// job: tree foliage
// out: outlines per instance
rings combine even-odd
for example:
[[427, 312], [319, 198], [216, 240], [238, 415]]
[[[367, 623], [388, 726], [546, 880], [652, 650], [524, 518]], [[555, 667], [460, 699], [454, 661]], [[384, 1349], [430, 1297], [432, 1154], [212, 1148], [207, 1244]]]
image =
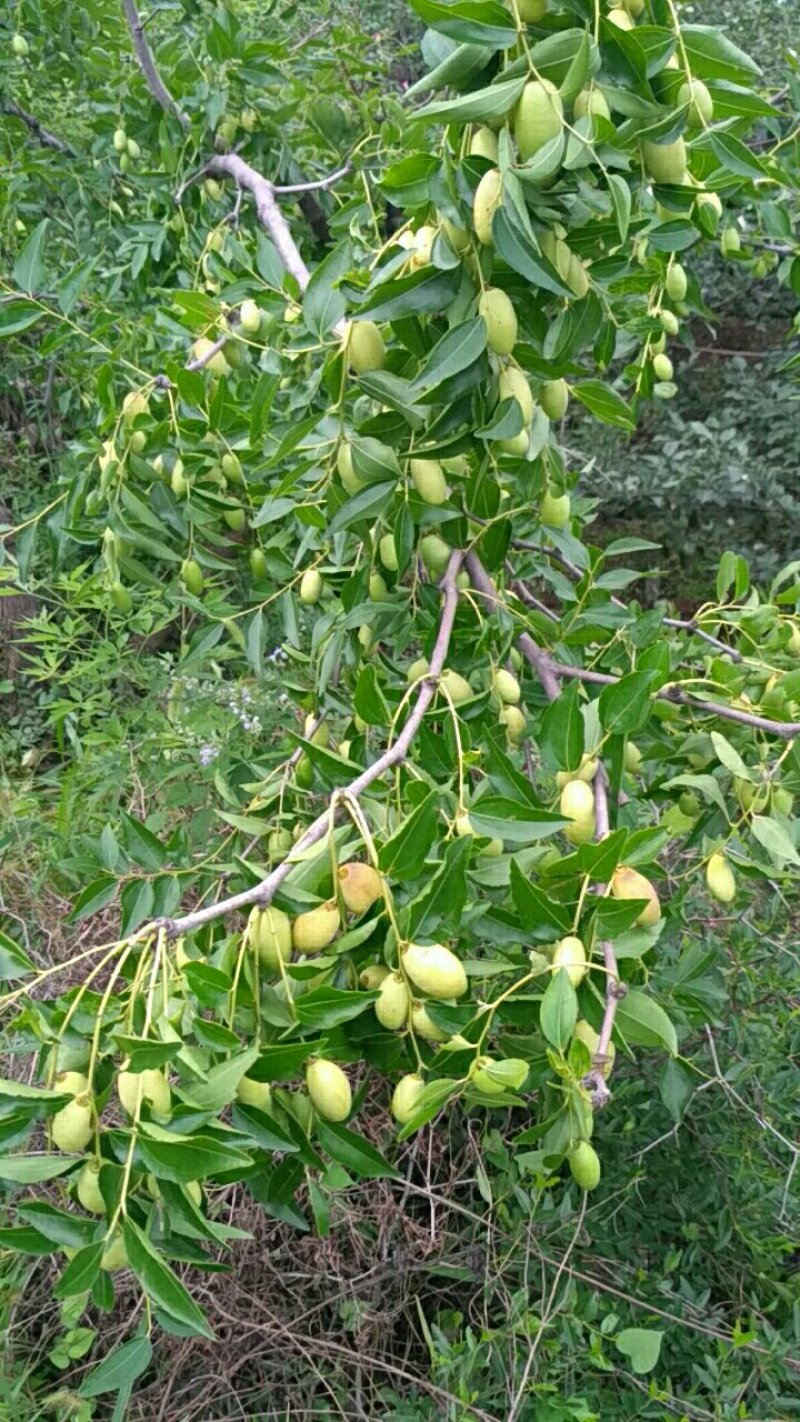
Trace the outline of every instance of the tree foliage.
[[[710, 598], [687, 620], [641, 606], [625, 557], [656, 549], [641, 538], [594, 546], [568, 438], [571, 403], [618, 431], [633, 432], [641, 402], [675, 394], [669, 339], [704, 303], [693, 260], [712, 241], [734, 262], [770, 262], [796, 291], [800, 274], [786, 196], [797, 168], [790, 101], [765, 98], [755, 64], [719, 29], [681, 21], [672, 0], [625, 4], [414, 0], [427, 71], [400, 99], [385, 90], [374, 42], [348, 23], [271, 40], [230, 5], [159, 13], [144, 26], [134, 6], [26, 4], [1, 68], [5, 143], [25, 157], [5, 183], [6, 240], [15, 253], [0, 307], [4, 352], [42, 367], [71, 444], [58, 452], [60, 490], [8, 538], [4, 577], [50, 603], [30, 632], [29, 665], [41, 682], [66, 677], [48, 712], [60, 756], [92, 756], [104, 717], [132, 727], [148, 676], [163, 677], [169, 729], [149, 748], [154, 804], [123, 806], [128, 770], [106, 765], [96, 796], [100, 818], [60, 863], [75, 924], [113, 906], [120, 916], [113, 937], [41, 970], [14, 924], [3, 936], [4, 1005], [16, 1051], [36, 1057], [35, 1084], [4, 1080], [2, 1179], [17, 1188], [9, 1247], [67, 1256], [56, 1293], [110, 1309], [115, 1271], [131, 1268], [161, 1328], [204, 1336], [210, 1327], [181, 1275], [236, 1239], [213, 1209], [214, 1186], [241, 1181], [270, 1215], [324, 1231], [336, 1181], [394, 1175], [393, 1145], [367, 1129], [377, 1079], [404, 1139], [454, 1106], [509, 1113], [526, 1172], [550, 1190], [563, 1167], [586, 1192], [602, 1187], [593, 1115], [613, 1106], [614, 1065], [662, 1054], [661, 1096], [670, 1111], [693, 1086], [680, 1044], [703, 1020], [696, 949], [682, 934], [695, 912], [725, 918], [758, 893], [792, 894], [798, 870], [800, 584], [796, 564], [757, 588], [742, 556], [725, 554]], [[197, 747], [189, 727], [203, 677], [215, 677], [246, 736]], [[144, 1336], [109, 1358], [115, 1390], [129, 1388], [150, 1359]], [[635, 1373], [655, 1367], [652, 1339], [618, 1336]], [[281, 735], [261, 737], [264, 688], [283, 696]], [[84, 652], [88, 639], [103, 638], [102, 664]]]

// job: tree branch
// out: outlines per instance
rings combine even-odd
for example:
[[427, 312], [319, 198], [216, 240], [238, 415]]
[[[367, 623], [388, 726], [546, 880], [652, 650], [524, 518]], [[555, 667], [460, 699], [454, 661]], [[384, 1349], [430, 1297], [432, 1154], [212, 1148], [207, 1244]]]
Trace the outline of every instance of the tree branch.
[[[533, 667], [549, 700], [555, 700], [560, 693], [559, 683], [553, 671], [551, 660], [528, 633], [522, 633], [516, 641], [519, 649]], [[465, 557], [465, 567], [474, 588], [488, 600], [498, 606], [503, 605], [496, 588], [474, 551], [470, 551]]]
[[71, 157], [77, 157], [76, 152], [68, 142], [62, 139], [45, 127], [35, 116], [24, 109], [13, 100], [4, 100], [2, 107], [2, 112], [19, 119], [35, 136], [43, 147], [50, 148], [63, 153]]
[[139, 64], [151, 94], [165, 111], [175, 113], [182, 124], [186, 125], [189, 121], [188, 116], [181, 111], [161, 78], [144, 32], [144, 27], [134, 0], [122, 0], [122, 5]]
[[[441, 584], [444, 600], [438, 634], [430, 660], [430, 669], [422, 684], [415, 703], [397, 740], [370, 766], [362, 772], [340, 793], [355, 799], [387, 772], [405, 759], [425, 714], [435, 695], [448, 651], [459, 594], [456, 584], [456, 577], [464, 555], [456, 550], [451, 556], [447, 570]], [[330, 815], [327, 808], [309, 827], [297, 842], [290, 856], [255, 887], [176, 919], [162, 919], [149, 926], [154, 930], [166, 927], [171, 936], [189, 933], [227, 913], [257, 905], [264, 906], [270, 903], [279, 887], [290, 874], [298, 856], [321, 840], [330, 829]]]
[[291, 194], [304, 193], [329, 188], [352, 170], [349, 162], [323, 179], [288, 185], [278, 185], [270, 184], [273, 192], [284, 195]]
[[302, 292], [307, 288], [310, 278], [310, 273], [301, 256], [286, 220], [275, 198], [272, 184], [237, 154], [214, 155], [204, 169], [211, 176], [232, 178], [241, 188], [250, 192], [255, 202], [258, 219], [270, 236], [285, 268], [294, 277]]

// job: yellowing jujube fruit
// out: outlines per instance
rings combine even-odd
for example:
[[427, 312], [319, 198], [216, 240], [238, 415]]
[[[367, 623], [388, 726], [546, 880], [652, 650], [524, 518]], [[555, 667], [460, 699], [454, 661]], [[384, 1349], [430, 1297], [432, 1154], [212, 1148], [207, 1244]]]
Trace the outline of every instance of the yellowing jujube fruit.
[[68, 1094], [74, 1097], [86, 1091], [89, 1085], [87, 1076], [82, 1072], [71, 1070], [59, 1072], [54, 1083], [54, 1089]]
[[292, 927], [288, 914], [270, 905], [259, 912], [256, 929], [255, 941], [259, 959], [268, 968], [277, 968], [280, 962], [287, 962], [292, 956]]
[[59, 1150], [70, 1153], [77, 1153], [84, 1150], [92, 1135], [92, 1107], [88, 1095], [84, 1093], [76, 1097], [53, 1116], [51, 1123], [51, 1133], [53, 1142]]
[[640, 926], [645, 927], [653, 927], [661, 919], [661, 907], [657, 892], [650, 880], [633, 868], [626, 866], [618, 866], [613, 873], [611, 883], [611, 891], [614, 898], [621, 900], [643, 899], [649, 900], [635, 922]]
[[177, 498], [185, 497], [189, 489], [189, 483], [183, 472], [184, 468], [182, 460], [179, 457], [175, 462], [170, 477], [170, 486], [173, 493]]
[[126, 151], [127, 143], [127, 136], [124, 129], [119, 128], [114, 131], [112, 142], [114, 150], [120, 154]]
[[346, 863], [339, 868], [338, 877], [342, 898], [349, 911], [360, 915], [366, 912], [383, 894], [383, 886], [380, 874], [372, 866], [354, 861]]
[[477, 237], [483, 245], [489, 246], [493, 244], [492, 229], [493, 215], [502, 202], [502, 178], [498, 169], [490, 169], [482, 177], [475, 191], [473, 202], [473, 223]]
[[523, 160], [531, 157], [549, 142], [561, 134], [563, 130], [563, 106], [556, 86], [546, 78], [527, 82], [518, 102], [514, 119], [514, 131], [520, 156]]
[[[573, 1039], [582, 1041], [587, 1048], [592, 1058], [596, 1055], [600, 1041], [599, 1035], [587, 1021], [581, 1019], [576, 1023], [573, 1033]], [[606, 1080], [611, 1075], [616, 1054], [616, 1046], [610, 1041], [607, 1052], [608, 1060], [602, 1065], [602, 1075]]]
[[337, 1064], [320, 1057], [309, 1065], [306, 1072], [306, 1084], [310, 1098], [319, 1115], [324, 1119], [336, 1122], [344, 1121], [349, 1115], [352, 1108], [352, 1092], [347, 1076]]
[[678, 186], [683, 184], [686, 176], [687, 157], [685, 143], [681, 137], [670, 143], [660, 144], [646, 140], [642, 141], [642, 154], [645, 167], [650, 176], [658, 184]]
[[682, 265], [674, 261], [668, 268], [665, 280], [665, 290], [672, 301], [681, 302], [685, 299], [688, 287], [688, 280], [686, 272]]
[[572, 822], [565, 830], [565, 834], [571, 843], [578, 845], [589, 841], [593, 837], [595, 826], [595, 803], [593, 790], [590, 785], [580, 780], [570, 780], [561, 792], [559, 806], [561, 815]]
[[404, 951], [403, 964], [406, 972], [418, 988], [427, 996], [434, 999], [445, 999], [461, 997], [467, 990], [467, 977], [462, 963], [450, 949], [441, 944], [423, 945], [412, 944]]
[[551, 421], [561, 420], [566, 413], [569, 402], [569, 389], [564, 378], [546, 382], [543, 386], [540, 397], [540, 404], [545, 413]]
[[593, 86], [581, 90], [574, 101], [574, 115], [576, 119], [588, 116], [601, 117], [610, 121], [610, 109], [604, 94], [599, 88]]
[[566, 492], [560, 495], [555, 495], [548, 487], [543, 496], [540, 508], [540, 519], [544, 525], [555, 528], [563, 528], [570, 522], [571, 508], [570, 495]]
[[513, 705], [507, 705], [501, 710], [499, 719], [505, 727], [508, 740], [511, 745], [519, 745], [524, 740], [527, 727], [526, 718], [520, 707]]
[[239, 323], [243, 331], [248, 334], [256, 334], [260, 329], [262, 317], [261, 311], [254, 300], [245, 300], [239, 309]]
[[204, 584], [204, 576], [200, 567], [195, 559], [185, 559], [181, 566], [181, 580], [187, 592], [197, 597], [202, 592]]
[[344, 440], [340, 443], [337, 453], [337, 467], [344, 488], [351, 494], [355, 494], [365, 487], [364, 483], [358, 476], [354, 467], [353, 460], [352, 447], [348, 441]]
[[419, 544], [419, 550], [423, 563], [430, 574], [440, 576], [446, 571], [452, 551], [451, 546], [437, 534], [430, 534], [421, 538]]
[[204, 361], [203, 368], [215, 376], [222, 377], [229, 375], [231, 368], [224, 354], [221, 349], [210, 355], [215, 343], [207, 338], [203, 337], [197, 339], [192, 345], [192, 354], [195, 361]]
[[704, 82], [694, 77], [690, 82], [684, 82], [679, 89], [677, 100], [678, 106], [689, 105], [687, 120], [691, 128], [698, 128], [708, 125], [713, 118], [714, 106], [712, 96]]
[[331, 943], [340, 929], [341, 923], [338, 907], [334, 901], [330, 901], [317, 908], [301, 914], [295, 919], [292, 928], [292, 939], [295, 950], [305, 954], [313, 954], [321, 951]]
[[440, 685], [449, 696], [453, 703], [457, 706], [471, 699], [474, 693], [468, 681], [458, 673], [447, 668], [442, 674], [440, 680]]
[[399, 1124], [405, 1124], [413, 1115], [420, 1096], [424, 1088], [424, 1082], [422, 1077], [415, 1073], [409, 1073], [401, 1078], [394, 1090], [391, 1102], [391, 1111], [394, 1118]]
[[322, 593], [322, 578], [318, 568], [306, 569], [301, 580], [299, 592], [300, 601], [306, 605], [315, 605], [319, 600]]
[[496, 163], [499, 156], [499, 141], [497, 133], [487, 126], [482, 126], [475, 131], [471, 138], [468, 151], [469, 156], [476, 156], [484, 158], [491, 162]]
[[386, 977], [379, 986], [379, 996], [374, 1005], [376, 1016], [383, 1027], [389, 1030], [399, 1030], [406, 1025], [410, 1004], [410, 996], [404, 979], [400, 973], [393, 973]]
[[667, 382], [672, 380], [674, 372], [672, 361], [665, 353], [657, 353], [653, 359], [653, 371], [656, 379], [663, 382]]
[[509, 355], [516, 343], [518, 334], [517, 317], [511, 300], [505, 292], [498, 288], [490, 287], [483, 292], [479, 300], [478, 311], [485, 321], [487, 330], [487, 342], [490, 350], [499, 355]]
[[563, 968], [566, 972], [573, 987], [577, 988], [588, 971], [587, 956], [582, 940], [570, 934], [557, 943], [552, 956], [552, 964], [554, 972]]
[[736, 893], [736, 883], [733, 871], [724, 854], [718, 851], [711, 855], [706, 868], [706, 880], [709, 891], [715, 899], [724, 904], [730, 904], [734, 900]]
[[128, 1267], [128, 1258], [123, 1236], [117, 1232], [106, 1246], [101, 1256], [100, 1267], [106, 1272], [116, 1272]]
[[236, 1100], [242, 1104], [252, 1106], [262, 1111], [268, 1111], [271, 1103], [271, 1088], [269, 1082], [262, 1082], [246, 1075], [241, 1078], [236, 1088]]
[[634, 23], [627, 9], [616, 7], [609, 11], [607, 17], [608, 21], [623, 30], [630, 30], [634, 28]]
[[428, 1041], [440, 1043], [449, 1041], [449, 1034], [433, 1022], [423, 1003], [414, 1001], [411, 1010], [411, 1025], [414, 1033]]
[[447, 484], [441, 464], [435, 460], [412, 458], [410, 462], [411, 479], [417, 492], [424, 502], [433, 505], [440, 505], [446, 501], [448, 494]]
[[560, 771], [556, 773], [556, 784], [560, 790], [572, 780], [581, 780], [590, 783], [595, 779], [599, 761], [587, 751], [582, 755], [579, 768], [575, 770]]
[[122, 414], [124, 422], [130, 425], [138, 416], [149, 414], [149, 402], [147, 396], [141, 392], [130, 392], [123, 399]]
[[348, 363], [358, 375], [382, 369], [385, 364], [386, 352], [382, 335], [377, 325], [371, 320], [350, 322], [346, 340], [346, 348]]
[[582, 1141], [569, 1153], [568, 1160], [570, 1170], [575, 1181], [582, 1190], [589, 1191], [594, 1190], [600, 1182], [601, 1174], [601, 1164], [597, 1153], [589, 1142]]
[[374, 990], [379, 988], [381, 984], [389, 975], [390, 971], [385, 965], [379, 964], [370, 964], [359, 974], [359, 983], [366, 990]]
[[501, 372], [499, 379], [499, 397], [501, 401], [510, 398], [515, 399], [520, 407], [524, 425], [529, 425], [534, 413], [534, 398], [529, 383], [522, 370], [513, 365], [505, 367]]
[[81, 1205], [91, 1213], [101, 1214], [105, 1213], [106, 1208], [99, 1184], [99, 1164], [95, 1161], [88, 1161], [78, 1174], [77, 1181], [76, 1196]]
[[120, 1102], [127, 1114], [133, 1117], [139, 1103], [148, 1105], [155, 1114], [164, 1117], [169, 1115], [171, 1107], [171, 1093], [169, 1084], [162, 1071], [155, 1069], [146, 1069], [137, 1073], [127, 1070], [120, 1071], [117, 1080], [117, 1090]]
[[469, 813], [465, 810], [460, 810], [456, 815], [454, 823], [457, 836], [462, 837], [471, 836], [475, 834], [474, 828], [470, 819]]
[[507, 705], [517, 705], [521, 698], [521, 688], [516, 676], [504, 669], [499, 669], [496, 674], [494, 680], [494, 688], [501, 702]]
[[663, 332], [669, 335], [676, 335], [680, 328], [680, 323], [676, 314], [667, 308], [663, 308], [658, 315], [662, 326]]

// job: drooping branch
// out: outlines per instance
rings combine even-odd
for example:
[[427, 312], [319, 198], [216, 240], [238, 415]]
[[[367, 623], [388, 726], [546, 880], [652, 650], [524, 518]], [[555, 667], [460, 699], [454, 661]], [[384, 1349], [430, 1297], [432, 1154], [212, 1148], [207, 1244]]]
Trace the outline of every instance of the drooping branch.
[[288, 185], [271, 185], [273, 192], [284, 195], [306, 193], [330, 188], [332, 186], [351, 171], [351, 166], [349, 162], [340, 168], [322, 179]]
[[[434, 697], [447, 655], [459, 596], [455, 580], [464, 555], [454, 551], [441, 584], [444, 599], [437, 638], [430, 660], [430, 669], [420, 687], [419, 694], [397, 739], [374, 763], [358, 775], [341, 793], [351, 799], [356, 799], [373, 784], [405, 759], [422, 722], [424, 716]], [[226, 914], [256, 905], [263, 906], [269, 904], [280, 886], [290, 874], [299, 856], [323, 838], [330, 828], [330, 815], [327, 807], [298, 840], [290, 856], [257, 885], [252, 888], [176, 919], [158, 921], [151, 928], [166, 927], [171, 936], [189, 933]]]
[[75, 151], [69, 143], [45, 127], [35, 116], [24, 109], [14, 101], [9, 99], [3, 101], [2, 112], [19, 119], [35, 136], [43, 147], [49, 148], [62, 153], [71, 157], [77, 156]]
[[161, 77], [156, 65], [145, 33], [143, 24], [134, 0], [122, 0], [122, 5], [139, 64], [151, 94], [165, 111], [175, 113], [183, 125], [189, 123], [188, 116], [180, 110]]
[[[548, 698], [553, 701], [559, 695], [560, 687], [557, 678], [553, 672], [550, 658], [538, 645], [528, 633], [523, 633], [518, 639], [519, 649], [533, 667]], [[501, 599], [496, 588], [474, 551], [470, 551], [465, 557], [465, 567], [474, 588], [493, 604], [501, 606]]]

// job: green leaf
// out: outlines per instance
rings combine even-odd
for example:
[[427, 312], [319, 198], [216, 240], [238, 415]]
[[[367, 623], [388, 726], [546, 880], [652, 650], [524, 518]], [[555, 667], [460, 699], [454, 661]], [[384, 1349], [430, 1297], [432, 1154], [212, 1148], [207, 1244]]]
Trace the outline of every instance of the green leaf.
[[213, 1341], [215, 1336], [204, 1314], [194, 1302], [185, 1287], [142, 1230], [128, 1216], [123, 1223], [122, 1231], [130, 1266], [148, 1296], [156, 1305], [185, 1326], [192, 1336], [204, 1337]]
[[500, 838], [520, 845], [530, 844], [553, 834], [566, 823], [563, 816], [520, 803], [502, 796], [484, 795], [469, 808], [470, 818], [476, 833], [491, 838]]
[[67, 1157], [55, 1155], [31, 1154], [0, 1157], [0, 1179], [22, 1185], [39, 1183], [55, 1178], [76, 1167], [77, 1161], [75, 1157]]
[[68, 918], [68, 922], [77, 922], [107, 906], [115, 897], [119, 881], [112, 875], [102, 875], [86, 886], [80, 893], [74, 903]]
[[635, 672], [623, 677], [616, 685], [605, 687], [598, 700], [598, 711], [603, 729], [612, 734], [633, 734], [645, 724], [650, 714], [650, 692], [653, 678], [650, 672]]
[[438, 120], [448, 123], [488, 122], [493, 119], [503, 117], [513, 107], [523, 90], [527, 76], [523, 75], [516, 79], [488, 86], [452, 99], [431, 102], [413, 115], [413, 120], [427, 122]]
[[439, 340], [423, 363], [410, 387], [410, 394], [415, 398], [423, 391], [432, 389], [466, 370], [478, 360], [486, 348], [487, 334], [485, 320], [478, 316], [460, 324], [449, 331]]
[[103, 1240], [86, 1245], [77, 1252], [67, 1265], [55, 1286], [53, 1293], [56, 1298], [64, 1299], [88, 1292], [100, 1272], [100, 1263], [105, 1246]]
[[758, 179], [768, 176], [768, 169], [749, 148], [732, 134], [714, 131], [709, 134], [709, 143], [715, 155], [726, 169], [742, 177]]
[[344, 318], [346, 310], [345, 298], [338, 288], [338, 284], [351, 265], [352, 251], [348, 240], [333, 249], [314, 270], [303, 298], [303, 313], [307, 326], [322, 339]]
[[631, 193], [628, 183], [621, 175], [611, 173], [608, 177], [608, 185], [611, 196], [615, 219], [621, 242], [626, 243], [630, 222], [631, 208]]
[[341, 1125], [320, 1120], [317, 1125], [317, 1141], [327, 1154], [359, 1179], [400, 1178], [400, 1174], [372, 1145], [357, 1134]]
[[449, 308], [457, 295], [461, 279], [459, 269], [443, 271], [428, 267], [420, 271], [385, 283], [359, 308], [359, 314], [368, 315], [378, 321], [390, 321], [407, 316], [427, 314]]
[[42, 318], [46, 313], [40, 305], [31, 301], [21, 299], [0, 303], [0, 339], [17, 334], [29, 328]]
[[411, 6], [424, 22], [433, 29], [458, 41], [488, 46], [494, 49], [503, 49], [513, 44], [516, 38], [516, 30], [507, 10], [496, 0], [410, 0]]
[[524, 231], [519, 221], [504, 204], [493, 216], [493, 237], [496, 253], [516, 272], [537, 287], [563, 297], [572, 297], [571, 292], [548, 261], [538, 252], [531, 237]]
[[176, 1136], [174, 1142], [148, 1135], [145, 1128], [139, 1136], [138, 1148], [144, 1168], [159, 1177], [181, 1185], [195, 1179], [200, 1181], [216, 1175], [239, 1171], [244, 1175], [251, 1166], [251, 1160], [249, 1156], [229, 1145], [224, 1145], [210, 1137], [198, 1136]]
[[147, 1371], [152, 1359], [152, 1345], [148, 1336], [138, 1336], [116, 1347], [81, 1383], [78, 1392], [81, 1397], [89, 1398], [130, 1388], [134, 1381]]
[[44, 245], [49, 225], [49, 218], [43, 218], [30, 234], [18, 256], [13, 268], [13, 279], [22, 290], [31, 293], [42, 288], [45, 276], [44, 255]]
[[398, 1135], [398, 1139], [402, 1142], [435, 1117], [443, 1106], [462, 1090], [460, 1083], [449, 1079], [437, 1079], [426, 1084], [417, 1100], [414, 1112], [409, 1121], [403, 1126]]
[[549, 751], [555, 764], [562, 770], [575, 769], [579, 767], [585, 744], [585, 730], [581, 707], [579, 683], [576, 679], [568, 684], [558, 697], [545, 708], [541, 718], [540, 745], [543, 752]]
[[661, 1046], [673, 1056], [677, 1055], [678, 1047], [676, 1029], [662, 1007], [640, 990], [633, 989], [617, 1004], [616, 1025], [620, 1032], [632, 1043], [645, 1046]]
[[750, 826], [753, 836], [782, 868], [787, 862], [800, 866], [800, 857], [785, 828], [770, 817], [755, 814], [751, 816]]
[[522, 922], [524, 935], [540, 924], [554, 928], [564, 935], [570, 931], [571, 915], [567, 907], [548, 897], [539, 885], [532, 883], [525, 878], [518, 865], [516, 860], [511, 860], [510, 881], [513, 900]]
[[467, 893], [466, 870], [470, 852], [469, 841], [466, 837], [452, 841], [445, 846], [443, 862], [423, 893], [412, 903], [407, 911], [409, 938], [432, 935], [437, 931], [447, 932], [449, 926], [457, 930]]
[[0, 930], [0, 981], [6, 981], [27, 976], [36, 971], [34, 966], [21, 947], [10, 937]]
[[355, 992], [323, 986], [314, 989], [298, 998], [296, 1005], [297, 1019], [304, 1025], [319, 1029], [328, 1029], [350, 1020], [371, 1008], [373, 995], [362, 992]]
[[617, 1334], [614, 1341], [619, 1351], [628, 1357], [633, 1371], [642, 1374], [652, 1371], [658, 1363], [663, 1335], [662, 1331], [638, 1328], [628, 1328]]
[[438, 821], [438, 795], [432, 790], [402, 823], [396, 833], [380, 847], [378, 864], [385, 874], [397, 881], [415, 878], [421, 871], [436, 837], [436, 829]]
[[685, 46], [692, 74], [701, 79], [723, 79], [752, 86], [754, 76], [761, 72], [750, 56], [740, 49], [716, 27], [681, 23], [681, 37]]
[[588, 380], [571, 385], [571, 392], [589, 411], [602, 421], [617, 428], [630, 431], [635, 428], [635, 421], [631, 410], [622, 398], [610, 386], [599, 380]]
[[217, 1113], [234, 1099], [239, 1083], [259, 1056], [259, 1049], [255, 1044], [242, 1053], [212, 1067], [208, 1072], [204, 1081], [194, 1082], [182, 1089], [182, 1096], [191, 1104], [202, 1110]]
[[565, 1051], [570, 1042], [578, 1014], [577, 995], [566, 970], [562, 967], [553, 975], [540, 1004], [540, 1028], [547, 1041], [561, 1052]]

